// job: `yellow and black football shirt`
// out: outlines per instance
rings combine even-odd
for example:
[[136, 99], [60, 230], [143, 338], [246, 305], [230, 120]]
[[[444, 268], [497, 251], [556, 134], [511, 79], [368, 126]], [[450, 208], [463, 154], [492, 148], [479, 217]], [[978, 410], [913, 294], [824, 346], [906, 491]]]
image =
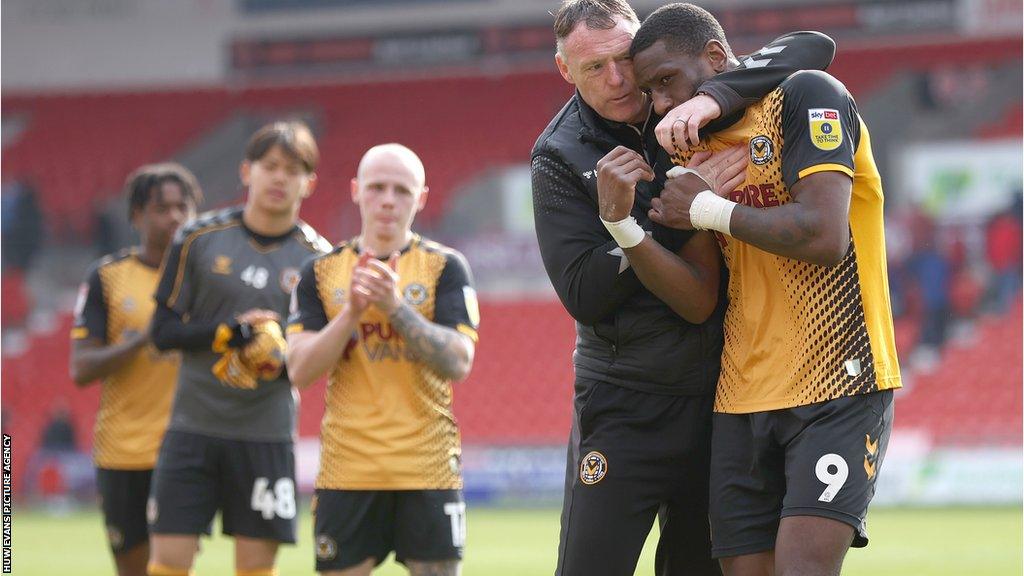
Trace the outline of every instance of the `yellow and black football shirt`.
[[710, 140], [674, 161], [685, 162], [697, 150], [717, 151], [739, 144], [748, 145], [750, 157], [745, 184], [731, 193], [729, 199], [754, 208], [770, 209], [791, 202], [790, 190], [800, 179], [821, 171], [839, 171], [853, 179], [849, 218], [851, 241], [846, 257], [836, 266], [825, 267], [775, 255], [729, 236], [717, 234], [730, 275], [723, 356], [715, 408], [720, 413], [747, 413], [793, 407], [901, 386], [894, 340], [886, 267], [881, 180], [871, 153], [869, 133], [844, 85], [824, 72], [796, 73], [752, 107], [734, 124], [711, 135]]
[[[382, 311], [372, 306], [364, 312], [341, 359], [329, 375], [325, 414], [321, 429], [321, 462], [316, 487], [323, 489], [369, 490], [452, 489], [463, 487], [460, 469], [461, 447], [459, 431], [452, 410], [452, 384], [406, 352], [402, 338]], [[416, 236], [398, 259], [399, 288], [405, 301], [430, 321], [455, 329], [476, 341], [479, 313], [470, 271], [461, 253]], [[305, 265], [294, 295], [288, 332], [318, 331], [339, 313], [346, 299], [352, 273], [361, 252], [357, 242], [348, 242]]]
[[[152, 469], [169, 419], [181, 354], [160, 352], [148, 344], [128, 363], [102, 382], [101, 398], [94, 431], [94, 460], [97, 467], [112, 469], [139, 470]], [[106, 345], [118, 344], [130, 333], [147, 331], [155, 308], [153, 297], [159, 278], [159, 269], [143, 264], [135, 250], [127, 250], [99, 260], [88, 273], [87, 281], [81, 285], [71, 337], [75, 339], [94, 339]]]

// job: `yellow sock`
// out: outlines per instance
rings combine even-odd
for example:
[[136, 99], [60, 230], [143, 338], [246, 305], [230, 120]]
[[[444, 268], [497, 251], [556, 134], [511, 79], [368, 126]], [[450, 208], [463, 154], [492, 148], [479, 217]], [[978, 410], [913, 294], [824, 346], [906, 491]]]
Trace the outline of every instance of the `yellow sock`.
[[147, 572], [148, 576], [194, 576], [194, 572], [191, 570], [171, 567], [153, 562], [150, 562], [147, 566]]
[[265, 568], [250, 570], [240, 570], [236, 569], [235, 576], [278, 576], [278, 570], [274, 567], [268, 567], [270, 568]]

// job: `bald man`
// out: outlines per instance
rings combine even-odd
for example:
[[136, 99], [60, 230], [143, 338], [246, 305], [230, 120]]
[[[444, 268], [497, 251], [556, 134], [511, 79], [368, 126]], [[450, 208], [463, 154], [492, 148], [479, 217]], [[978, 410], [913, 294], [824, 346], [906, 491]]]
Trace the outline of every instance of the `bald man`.
[[317, 572], [330, 575], [361, 576], [370, 574], [393, 550], [412, 575], [458, 575], [465, 536], [465, 507], [462, 495], [460, 436], [451, 410], [452, 384], [466, 378], [472, 366], [480, 314], [469, 268], [461, 253], [412, 233], [412, 222], [427, 200], [424, 166], [413, 151], [399, 144], [383, 144], [365, 152], [351, 185], [352, 199], [361, 213], [360, 235], [306, 265], [293, 296], [288, 331], [290, 379], [301, 388], [329, 373], [325, 413], [321, 431], [321, 462], [313, 505]]

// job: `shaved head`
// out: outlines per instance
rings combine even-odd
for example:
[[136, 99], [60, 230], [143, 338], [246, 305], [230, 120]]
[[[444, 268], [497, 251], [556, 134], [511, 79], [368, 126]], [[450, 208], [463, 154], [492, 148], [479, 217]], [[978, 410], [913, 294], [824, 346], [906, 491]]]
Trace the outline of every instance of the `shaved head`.
[[421, 160], [412, 150], [403, 145], [395, 143], [388, 143], [372, 147], [366, 152], [360, 161], [357, 171], [357, 180], [363, 180], [373, 167], [380, 167], [395, 171], [407, 171], [419, 189], [425, 185], [425, 170]]

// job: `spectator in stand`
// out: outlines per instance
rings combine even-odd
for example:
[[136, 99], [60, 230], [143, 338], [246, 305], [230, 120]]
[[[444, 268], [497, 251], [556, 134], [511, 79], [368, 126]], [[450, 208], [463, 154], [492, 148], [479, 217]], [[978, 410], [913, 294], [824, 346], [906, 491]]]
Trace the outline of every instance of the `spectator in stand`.
[[1010, 205], [1002, 212], [998, 214], [989, 222], [986, 231], [987, 260], [992, 272], [989, 291], [990, 295], [990, 309], [997, 314], [1005, 312], [1019, 292], [1021, 284], [1022, 264], [1022, 239], [1021, 206], [1022, 196], [1019, 190]]
[[33, 185], [23, 180], [4, 187], [2, 195], [2, 253], [0, 257], [4, 269], [28, 270], [44, 239], [44, 219], [37, 200], [37, 196]]
[[60, 398], [55, 404], [48, 422], [41, 435], [40, 449], [52, 453], [75, 452], [77, 449], [76, 434], [66, 399]]
[[940, 250], [934, 222], [928, 216], [921, 214], [914, 231], [914, 252], [909, 261], [907, 269], [917, 286], [923, 308], [920, 344], [913, 361], [915, 365], [926, 367], [932, 364], [937, 358], [938, 351], [945, 342], [950, 310], [950, 264], [945, 254]]
[[913, 250], [913, 233], [914, 211], [908, 207], [903, 207], [886, 215], [885, 228], [886, 251], [890, 294], [890, 303], [894, 318], [899, 318], [908, 312], [908, 284], [911, 280], [907, 268], [908, 262]]

